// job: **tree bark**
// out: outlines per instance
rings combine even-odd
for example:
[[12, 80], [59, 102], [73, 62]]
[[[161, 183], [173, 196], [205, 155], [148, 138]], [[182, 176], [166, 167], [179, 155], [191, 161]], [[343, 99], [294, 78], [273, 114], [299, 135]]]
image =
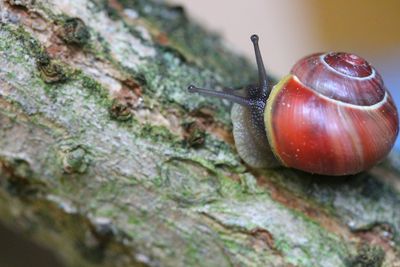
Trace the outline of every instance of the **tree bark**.
[[241, 86], [257, 81], [255, 68], [243, 58], [231, 52], [218, 37], [187, 18], [183, 9], [157, 1], [133, 0], [0, 0], [0, 234], [0, 266], [324, 266], [400, 266], [400, 163], [398, 154], [392, 153], [387, 160], [366, 173], [348, 177], [322, 177], [284, 168], [269, 170], [254, 170], [242, 163], [234, 148], [229, 117], [230, 103], [188, 94], [185, 88], [192, 83], [214, 88], [224, 85]]

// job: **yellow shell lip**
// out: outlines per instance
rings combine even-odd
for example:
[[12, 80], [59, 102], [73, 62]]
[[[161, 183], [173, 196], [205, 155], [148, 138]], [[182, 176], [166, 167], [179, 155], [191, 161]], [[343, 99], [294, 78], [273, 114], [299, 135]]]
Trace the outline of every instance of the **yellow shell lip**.
[[284, 86], [288, 81], [289, 80], [294, 77], [291, 73], [279, 81], [272, 89], [268, 99], [267, 98], [266, 106], [264, 112], [264, 119], [265, 129], [267, 134], [267, 138], [271, 148], [271, 150], [275, 156], [279, 161], [282, 165], [287, 166], [284, 162], [280, 157], [276, 151], [276, 144], [275, 137], [273, 133], [272, 116], [272, 111], [275, 100], [278, 94], [284, 87]]

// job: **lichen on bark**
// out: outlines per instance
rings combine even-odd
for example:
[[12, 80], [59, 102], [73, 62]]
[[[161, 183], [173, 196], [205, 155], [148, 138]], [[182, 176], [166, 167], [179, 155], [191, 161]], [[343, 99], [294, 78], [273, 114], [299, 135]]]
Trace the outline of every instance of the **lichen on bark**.
[[74, 1], [0, 1], [0, 203], [1, 224], [19, 233], [26, 241], [31, 240], [57, 258], [60, 265], [74, 266], [351, 266], [366, 262], [372, 266], [399, 266], [400, 233], [400, 186], [398, 155], [394, 153], [385, 162], [366, 173], [351, 177], [337, 178], [316, 176], [288, 169], [253, 170], [243, 164], [235, 151], [230, 130], [229, 103], [187, 94], [186, 87], [191, 83], [217, 88], [223, 85], [243, 85], [256, 80], [255, 68], [243, 58], [232, 53], [215, 34], [208, 33], [188, 18], [182, 8], [155, 1], [78, 0]]

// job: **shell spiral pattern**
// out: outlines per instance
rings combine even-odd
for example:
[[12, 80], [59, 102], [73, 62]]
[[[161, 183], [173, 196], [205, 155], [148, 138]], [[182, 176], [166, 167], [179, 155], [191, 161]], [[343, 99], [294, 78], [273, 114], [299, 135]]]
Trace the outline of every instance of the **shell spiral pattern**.
[[370, 168], [384, 158], [390, 152], [398, 133], [398, 116], [396, 107], [390, 94], [386, 89], [380, 76], [365, 60], [355, 55], [344, 53], [330, 53], [326, 54], [314, 54], [299, 61], [293, 68], [290, 74], [274, 87], [268, 100], [264, 115], [265, 125], [269, 142], [276, 157], [286, 166], [313, 173], [328, 175], [343, 175], [354, 174]]

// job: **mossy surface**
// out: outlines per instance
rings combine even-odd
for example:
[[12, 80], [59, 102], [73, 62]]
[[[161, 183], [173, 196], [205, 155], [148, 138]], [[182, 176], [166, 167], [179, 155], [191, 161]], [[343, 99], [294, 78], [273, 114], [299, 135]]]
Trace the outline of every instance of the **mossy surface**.
[[[191, 83], [211, 87], [248, 84], [255, 76], [254, 67], [225, 48], [217, 37], [208, 33], [188, 20], [182, 9], [151, 1], [127, 1], [114, 2], [80, 0], [76, 1], [37, 1], [26, 8], [45, 13], [46, 22], [55, 26], [38, 33], [21, 19], [18, 23], [0, 23], [0, 191], [2, 222], [20, 224], [19, 231], [40, 243], [45, 242], [69, 266], [266, 266], [347, 266], [348, 262], [363, 261], [357, 244], [369, 239], [359, 236], [382, 224], [390, 235], [378, 239], [386, 249], [385, 264], [392, 264], [399, 249], [400, 215], [394, 207], [399, 206], [400, 190], [395, 186], [399, 168], [393, 160], [362, 176], [338, 180], [331, 180], [285, 169], [280, 169], [256, 173], [243, 165], [226, 135], [229, 125], [229, 103], [188, 94], [185, 87]], [[69, 42], [62, 38], [55, 48], [46, 36], [59, 36], [59, 28], [67, 18], [78, 18], [87, 32], [84, 43]], [[185, 121], [199, 121], [202, 141], [194, 146], [187, 144]], [[43, 74], [43, 66], [58, 70], [59, 65], [66, 78], [51, 82]], [[392, 174], [392, 183], [380, 178], [383, 174]], [[16, 12], [11, 5], [6, 12]], [[169, 40], [159, 39], [165, 35]]]

